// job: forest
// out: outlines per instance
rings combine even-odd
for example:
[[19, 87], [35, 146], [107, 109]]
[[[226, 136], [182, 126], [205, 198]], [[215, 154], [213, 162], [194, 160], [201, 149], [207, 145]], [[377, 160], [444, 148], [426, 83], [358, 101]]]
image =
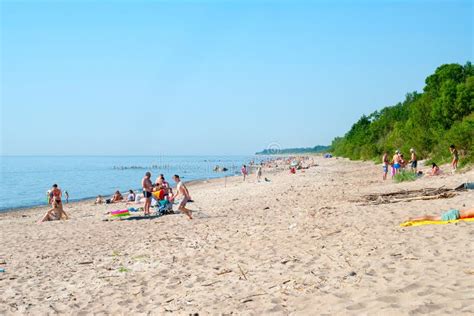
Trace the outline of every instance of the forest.
[[447, 162], [450, 158], [449, 145], [454, 144], [460, 153], [460, 166], [474, 162], [474, 68], [470, 61], [463, 65], [457, 64], [444, 64], [437, 68], [435, 72], [426, 78], [423, 92], [413, 92], [406, 94], [404, 101], [392, 106], [388, 106], [380, 110], [361, 117], [343, 137], [338, 137], [333, 140], [331, 147], [334, 154], [356, 160], [379, 160], [384, 151], [391, 153], [398, 149], [408, 155], [410, 148], [414, 148], [420, 159], [429, 159], [438, 163]]

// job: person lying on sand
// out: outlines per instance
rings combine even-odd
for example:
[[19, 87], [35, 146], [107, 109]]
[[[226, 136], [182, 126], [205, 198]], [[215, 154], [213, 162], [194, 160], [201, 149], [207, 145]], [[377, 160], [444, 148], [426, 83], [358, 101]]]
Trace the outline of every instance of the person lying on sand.
[[420, 217], [410, 218], [409, 217], [409, 221], [414, 221], [412, 222], [421, 221], [446, 221], [453, 220], [470, 218], [474, 218], [474, 208], [471, 209], [463, 210], [452, 209], [448, 211], [444, 212], [440, 215], [437, 216], [433, 215], [425, 215]]
[[182, 194], [183, 198], [179, 205], [178, 210], [186, 214], [189, 218], [189, 219], [193, 219], [192, 216], [192, 211], [186, 208], [186, 204], [191, 200], [191, 197], [187, 188], [181, 180], [179, 176], [178, 175], [174, 175], [173, 179], [177, 184], [176, 193], [172, 196], [172, 200], [176, 200], [175, 199]]
[[101, 195], [98, 195], [96, 198], [95, 202], [93, 203], [96, 204], [101, 204], [105, 203], [105, 201]]

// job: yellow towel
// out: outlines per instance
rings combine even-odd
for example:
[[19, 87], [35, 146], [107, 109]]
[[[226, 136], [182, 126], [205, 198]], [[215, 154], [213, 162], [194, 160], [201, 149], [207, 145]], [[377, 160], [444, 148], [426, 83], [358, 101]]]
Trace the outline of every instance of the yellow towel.
[[407, 221], [403, 223], [400, 224], [401, 227], [415, 226], [430, 225], [439, 225], [443, 224], [454, 223], [462, 221], [470, 222], [474, 222], [474, 218], [465, 218], [467, 219], [462, 219], [446, 221], [432, 221], [428, 220], [424, 221]]

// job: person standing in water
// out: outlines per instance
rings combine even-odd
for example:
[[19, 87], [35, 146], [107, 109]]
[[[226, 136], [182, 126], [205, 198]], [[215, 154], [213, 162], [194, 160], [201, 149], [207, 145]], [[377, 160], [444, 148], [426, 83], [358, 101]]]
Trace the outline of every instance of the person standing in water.
[[190, 220], [193, 219], [192, 215], [192, 211], [186, 208], [186, 204], [191, 200], [191, 197], [187, 188], [181, 180], [179, 176], [180, 175], [174, 175], [173, 179], [177, 184], [176, 193], [173, 195], [172, 200], [175, 200], [178, 196], [182, 195], [183, 196], [182, 200], [179, 205], [178, 210], [187, 215]]
[[142, 180], [143, 195], [145, 199], [144, 211], [144, 215], [150, 215], [151, 198], [152, 196], [153, 187], [151, 179], [151, 174], [150, 172], [146, 172], [146, 173]]
[[411, 171], [415, 173], [417, 173], [417, 156], [415, 151], [412, 147], [410, 150], [411, 156], [410, 161]]
[[454, 144], [452, 144], [449, 149], [453, 157], [451, 164], [452, 165], [453, 173], [457, 170], [458, 160], [459, 162], [459, 157], [457, 149], [456, 149]]

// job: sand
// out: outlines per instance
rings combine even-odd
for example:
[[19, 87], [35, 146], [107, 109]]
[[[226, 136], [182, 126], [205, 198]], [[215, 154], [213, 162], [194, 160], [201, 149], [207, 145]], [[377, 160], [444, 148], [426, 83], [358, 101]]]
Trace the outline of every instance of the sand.
[[397, 184], [391, 181], [381, 182], [381, 167], [368, 162], [351, 162], [344, 159], [318, 159], [317, 166], [291, 176], [287, 171], [266, 175], [272, 182], [256, 183], [254, 175], [244, 184], [240, 178], [221, 179], [193, 185], [190, 190], [195, 202], [189, 205], [195, 211], [195, 220], [190, 221], [183, 215], [171, 215], [152, 220], [130, 221], [105, 221], [107, 212], [121, 207], [115, 206], [95, 206], [89, 201], [70, 204], [64, 207], [73, 219], [66, 221], [35, 224], [47, 208], [24, 210], [0, 215], [0, 265], [6, 272], [0, 274], [0, 315], [21, 314], [39, 315], [48, 314], [177, 314], [308, 315], [337, 314], [402, 315], [435, 314], [472, 315], [474, 311], [474, 223], [463, 223], [403, 228], [398, 225], [408, 217], [450, 208], [474, 207], [474, 191], [460, 192], [455, 198], [379, 205], [364, 205], [358, 201], [364, 194], [430, 187], [454, 187], [464, 182], [474, 180], [474, 171], [431, 178], [426, 176], [414, 182]]

